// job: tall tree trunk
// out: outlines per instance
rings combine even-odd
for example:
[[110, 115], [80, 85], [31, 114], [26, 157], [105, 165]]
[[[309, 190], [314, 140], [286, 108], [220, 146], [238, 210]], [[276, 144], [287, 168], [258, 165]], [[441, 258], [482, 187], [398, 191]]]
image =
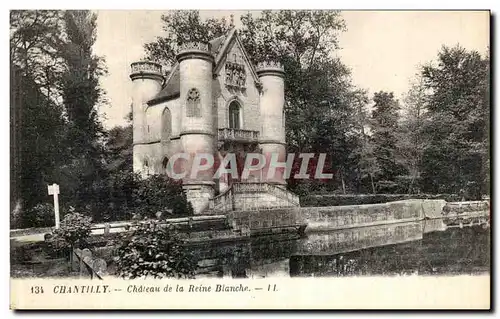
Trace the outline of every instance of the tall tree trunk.
[[374, 183], [372, 174], [370, 174], [370, 178], [372, 187], [373, 194], [376, 194], [375, 184]]
[[342, 186], [344, 196], [346, 193], [346, 189], [345, 182], [342, 169], [340, 171]]

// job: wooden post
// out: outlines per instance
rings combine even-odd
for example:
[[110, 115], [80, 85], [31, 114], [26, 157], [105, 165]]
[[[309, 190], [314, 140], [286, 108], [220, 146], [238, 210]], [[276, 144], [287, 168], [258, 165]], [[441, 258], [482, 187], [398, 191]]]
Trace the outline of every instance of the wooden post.
[[54, 203], [55, 225], [55, 229], [59, 229], [60, 225], [59, 204], [58, 199], [59, 189], [59, 185], [54, 183], [55, 184], [49, 185], [48, 186], [48, 193], [49, 195], [53, 195]]

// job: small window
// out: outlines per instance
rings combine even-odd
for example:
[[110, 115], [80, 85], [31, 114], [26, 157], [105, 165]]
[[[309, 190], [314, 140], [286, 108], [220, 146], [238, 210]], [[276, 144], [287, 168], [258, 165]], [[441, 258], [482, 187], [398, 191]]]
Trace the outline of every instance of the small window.
[[171, 114], [168, 108], [165, 108], [165, 109], [162, 115], [162, 135], [161, 137], [162, 141], [169, 141], [171, 134]]
[[194, 88], [193, 88], [188, 91], [186, 103], [186, 116], [189, 117], [201, 117], [201, 109], [200, 98], [200, 94], [198, 90]]
[[167, 171], [169, 159], [166, 157], [165, 157], [162, 162], [162, 167], [165, 174], [167, 174]]
[[229, 110], [229, 127], [235, 129], [239, 129], [241, 128], [240, 117], [240, 106], [238, 102], [234, 101], [230, 103]]
[[143, 171], [146, 176], [150, 175], [149, 174], [149, 164], [147, 159], [145, 159], [143, 163]]

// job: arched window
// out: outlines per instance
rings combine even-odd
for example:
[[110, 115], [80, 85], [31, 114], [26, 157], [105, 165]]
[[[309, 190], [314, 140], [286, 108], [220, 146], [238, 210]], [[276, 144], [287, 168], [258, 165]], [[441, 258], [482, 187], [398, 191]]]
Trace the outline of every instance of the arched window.
[[149, 164], [147, 159], [144, 159], [143, 166], [143, 172], [145, 175], [146, 176], [150, 175], [149, 174]]
[[193, 88], [188, 91], [186, 103], [186, 116], [189, 117], [201, 117], [200, 92], [197, 89]]
[[163, 171], [166, 175], [167, 173], [167, 171], [169, 159], [166, 157], [165, 157], [162, 162], [162, 165]]
[[234, 101], [230, 103], [229, 108], [229, 126], [230, 128], [239, 129], [241, 128], [240, 117], [240, 106], [238, 102]]
[[171, 133], [171, 113], [168, 108], [165, 108], [162, 115], [162, 122], [161, 120], [162, 126], [162, 133], [161, 137], [162, 141], [169, 141], [169, 140]]

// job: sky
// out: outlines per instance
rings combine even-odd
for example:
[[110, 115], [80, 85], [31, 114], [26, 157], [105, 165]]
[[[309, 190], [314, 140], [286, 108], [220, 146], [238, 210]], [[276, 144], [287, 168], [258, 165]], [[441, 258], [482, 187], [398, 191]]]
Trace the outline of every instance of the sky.
[[[351, 70], [354, 84], [372, 94], [381, 90], [394, 92], [397, 98], [401, 99], [409, 87], [410, 81], [418, 71], [419, 66], [436, 59], [438, 52], [443, 45], [452, 46], [458, 44], [467, 49], [486, 53], [489, 45], [489, 13], [476, 11], [343, 11], [342, 14], [347, 26], [347, 31], [339, 34], [339, 44], [341, 48], [336, 53]], [[97, 28], [97, 38], [93, 49], [96, 54], [105, 57], [109, 75], [101, 79], [101, 85], [107, 93], [108, 104], [100, 108], [104, 124], [107, 128], [125, 124], [125, 117], [130, 110], [131, 97], [130, 93], [131, 83], [129, 78], [130, 64], [143, 58], [144, 52], [143, 45], [162, 35], [161, 15], [165, 11], [133, 11], [116, 10], [112, 11], [98, 11]], [[214, 17], [219, 18], [233, 14], [235, 27], [240, 27], [239, 17], [249, 11], [200, 11], [203, 18]]]

